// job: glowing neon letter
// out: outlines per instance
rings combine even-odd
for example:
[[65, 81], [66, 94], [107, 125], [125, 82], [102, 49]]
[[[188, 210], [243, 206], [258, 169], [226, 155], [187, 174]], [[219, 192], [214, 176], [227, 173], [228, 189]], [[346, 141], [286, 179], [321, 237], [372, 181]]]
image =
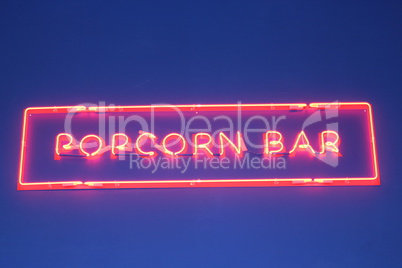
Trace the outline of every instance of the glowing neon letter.
[[[194, 155], [196, 155], [198, 154], [198, 150], [201, 149], [205, 150], [210, 156], [213, 156], [213, 152], [210, 149], [212, 140], [212, 136], [210, 134], [201, 132], [194, 135]], [[198, 140], [199, 138], [200, 137], [207, 137], [208, 141], [204, 143], [199, 144]]]
[[[91, 156], [95, 156], [99, 154], [101, 150], [104, 146], [105, 144], [104, 140], [100, 137], [96, 135], [92, 134], [91, 134], [82, 138], [82, 139], [79, 146], [80, 147], [80, 151], [86, 155], [87, 157]], [[87, 152], [84, 148], [84, 143], [89, 139], [96, 139], [98, 142], [98, 147], [95, 151], [91, 153]]]
[[[329, 131], [325, 131], [321, 132], [320, 137], [321, 135], [320, 143], [321, 149], [320, 154], [324, 154], [326, 151], [330, 151], [338, 154], [339, 152], [339, 148], [338, 148], [340, 141], [340, 139], [338, 133], [334, 131], [328, 130]], [[331, 138], [329, 137], [332, 136]]]
[[[315, 151], [314, 150], [311, 146], [307, 137], [304, 131], [301, 131], [298, 135], [294, 144], [293, 149], [289, 152], [290, 156], [294, 156], [296, 151], [296, 149], [301, 149], [305, 150], [314, 156], [315, 155]], [[302, 142], [300, 145], [300, 141], [302, 140]]]
[[[219, 131], [220, 149], [220, 155], [223, 155], [225, 151], [225, 149], [223, 149], [227, 146], [231, 146], [237, 154], [242, 155], [243, 151], [242, 150], [242, 137], [240, 132], [238, 130], [237, 133], [237, 145], [234, 144], [224, 133], [220, 132]], [[224, 139], [225, 139], [227, 143], [225, 145], [224, 143]]]
[[60, 138], [63, 137], [67, 137], [68, 141], [68, 143], [61, 146], [63, 150], [71, 150], [72, 148], [73, 142], [74, 140], [71, 134], [65, 133], [61, 133], [56, 136], [56, 142], [55, 151], [57, 155], [60, 155]]
[[[265, 134], [265, 139], [264, 143], [265, 147], [264, 154], [266, 155], [283, 152], [284, 151], [283, 138], [282, 134], [280, 132], [276, 131], [267, 131]], [[270, 147], [278, 147], [279, 145], [279, 148], [274, 150], [271, 150]], [[277, 139], [271, 140], [274, 135], [278, 136], [277, 137]]]
[[153, 142], [157, 138], [154, 134], [146, 132], [143, 132], [143, 133], [139, 135], [136, 141], [136, 145], [135, 148], [138, 154], [142, 155], [153, 156], [155, 155], [155, 152], [153, 151], [149, 151], [147, 152], [142, 150], [141, 147], [140, 141], [144, 138], [148, 138], [152, 140]]
[[[128, 151], [131, 149], [129, 144], [131, 143], [130, 139], [126, 134], [122, 133], [115, 133], [117, 134], [113, 134], [111, 140], [112, 140], [111, 151], [112, 155], [117, 155], [118, 153], [118, 151]], [[124, 142], [122, 144], [118, 144], [119, 137], [120, 137], [124, 138]]]
[[[167, 135], [166, 135], [162, 142], [162, 145], [164, 152], [170, 155], [175, 155], [180, 154], [186, 149], [187, 145], [186, 141], [183, 136], [177, 133], [171, 133]], [[173, 152], [167, 149], [166, 144], [168, 140], [172, 138], [173, 137], [175, 137], [181, 141], [182, 146], [180, 150], [176, 152]]]

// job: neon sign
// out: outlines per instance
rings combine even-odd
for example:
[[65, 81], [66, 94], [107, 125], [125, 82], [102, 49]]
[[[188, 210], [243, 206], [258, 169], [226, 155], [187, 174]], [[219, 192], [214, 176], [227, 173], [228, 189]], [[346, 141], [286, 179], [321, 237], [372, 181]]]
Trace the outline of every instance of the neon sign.
[[[18, 190], [86, 189], [115, 188], [221, 187], [273, 186], [376, 185], [380, 183], [371, 104], [361, 102], [337, 103], [287, 104], [250, 104], [119, 106], [84, 106], [34, 107], [28, 108], [24, 111], [18, 183]], [[360, 150], [363, 154], [355, 154], [356, 150]]]

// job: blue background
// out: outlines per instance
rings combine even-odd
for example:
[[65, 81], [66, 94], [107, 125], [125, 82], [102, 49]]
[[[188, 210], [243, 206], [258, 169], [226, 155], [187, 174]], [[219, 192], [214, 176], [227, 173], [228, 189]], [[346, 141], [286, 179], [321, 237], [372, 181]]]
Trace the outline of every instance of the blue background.
[[[401, 1], [266, 1], [257, 2], [243, 1], [139, 1], [115, 2], [47, 1], [40, 2], [2, 1], [0, 5], [0, 66], [1, 112], [0, 249], [0, 267], [307, 267], [402, 267], [401, 170], [399, 166], [401, 145], [400, 132], [402, 70]], [[314, 101], [371, 101], [374, 109], [382, 183], [381, 187], [326, 187], [102, 190], [90, 191], [16, 191], [22, 112], [28, 106], [74, 105], [79, 103], [105, 101], [109, 104], [199, 103], [313, 102]]]

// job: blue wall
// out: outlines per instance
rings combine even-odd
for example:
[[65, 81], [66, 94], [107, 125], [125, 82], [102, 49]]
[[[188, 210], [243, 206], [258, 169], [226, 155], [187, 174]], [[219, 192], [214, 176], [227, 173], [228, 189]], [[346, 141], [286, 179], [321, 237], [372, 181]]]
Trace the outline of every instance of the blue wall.
[[[35, 2], [9, 1], [0, 3], [0, 71], [2, 142], [0, 190], [0, 267], [323, 267], [402, 267], [402, 233], [400, 147], [400, 99], [402, 62], [401, 5], [400, 1], [310, 1], [212, 2], [200, 1], [141, 1], [113, 2], [49, 1]], [[29, 106], [66, 105], [101, 101], [123, 105], [162, 103], [257, 103], [335, 101], [367, 101], [373, 104], [378, 143], [382, 185], [378, 187], [328, 187], [187, 189], [148, 189], [81, 191], [16, 191], [22, 111]]]

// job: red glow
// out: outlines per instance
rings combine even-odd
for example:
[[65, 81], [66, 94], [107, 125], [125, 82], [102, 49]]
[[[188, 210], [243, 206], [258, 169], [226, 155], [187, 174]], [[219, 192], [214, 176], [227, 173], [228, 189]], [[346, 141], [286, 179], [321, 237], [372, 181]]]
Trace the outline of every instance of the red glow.
[[[264, 146], [265, 147], [264, 152], [265, 155], [270, 155], [284, 152], [285, 148], [284, 147], [283, 141], [283, 137], [281, 133], [277, 131], [268, 131], [265, 133], [265, 137]], [[278, 149], [269, 149], [272, 147], [276, 148]], [[277, 137], [275, 140], [275, 136]]]
[[[111, 110], [107, 107], [64, 106], [44, 107], [33, 107], [25, 109], [23, 117], [21, 143], [18, 174], [18, 190], [77, 189], [112, 188], [159, 188], [182, 187], [233, 187], [256, 186], [284, 186], [307, 185], [311, 186], [330, 185], [379, 185], [380, 181], [372, 108], [370, 104], [365, 102], [345, 102], [336, 104], [328, 103], [294, 104], [227, 104], [205, 105], [180, 105], [174, 106], [169, 105], [149, 106], [118, 106]], [[103, 110], [108, 112], [119, 111], [149, 111], [153, 109], [159, 111], [171, 111], [173, 106], [183, 111], [236, 111], [239, 107], [244, 111], [272, 110], [321, 109], [329, 108], [340, 109], [367, 109], [368, 133], [371, 143], [371, 153], [373, 177], [321, 178], [284, 178], [278, 179], [274, 178], [219, 180], [177, 180], [173, 179], [149, 181], [91, 181], [83, 182], [79, 180], [73, 181], [31, 182], [24, 181], [26, 174], [25, 168], [27, 144], [27, 135], [30, 124], [28, 119], [31, 114], [45, 114], [74, 112], [79, 113], [91, 113]], [[55, 153], [59, 155], [75, 147], [73, 137], [66, 133], [60, 133], [56, 139], [56, 146]], [[333, 140], [334, 134], [322, 134], [320, 153], [327, 151], [335, 152], [341, 142]], [[304, 150], [310, 153], [314, 152], [307, 139], [303, 138], [300, 132], [291, 151], [295, 152], [300, 150]], [[136, 142], [137, 153], [153, 156], [154, 152], [143, 152], [138, 145], [140, 136]], [[157, 139], [154, 135], [149, 132], [149, 136], [145, 135], [140, 138]], [[212, 155], [209, 147], [203, 148], [197, 147]], [[98, 140], [99, 149], [106, 143]], [[273, 148], [276, 144], [281, 149], [281, 144], [270, 143]], [[270, 142], [282, 141], [278, 134], [277, 139]], [[322, 141], [327, 138], [331, 138], [326, 144]], [[277, 150], [268, 150], [271, 154]]]
[[56, 136], [56, 141], [55, 152], [57, 156], [60, 156], [60, 154], [65, 153], [69, 151], [73, 148], [74, 143], [74, 140], [71, 134], [65, 133], [61, 133]]
[[295, 155], [297, 151], [307, 151], [310, 155], [314, 156], [315, 155], [315, 151], [314, 150], [311, 146], [307, 137], [304, 131], [301, 131], [298, 135], [294, 144], [293, 148], [289, 153], [290, 156], [294, 156]]
[[[199, 151], [205, 151], [203, 152], [207, 154], [205, 155], [213, 156], [214, 155], [212, 151], [210, 149], [212, 146], [212, 137], [210, 134], [201, 132], [194, 135], [193, 141], [194, 145], [194, 155], [200, 154], [199, 153]], [[199, 142], [199, 140], [207, 140], [206, 142], [202, 143]]]
[[[131, 140], [126, 134], [122, 133], [115, 133], [117, 134], [113, 134], [111, 139], [112, 143], [111, 148], [111, 152], [112, 156], [116, 156], [117, 154], [124, 153], [128, 151], [131, 151], [131, 145], [130, 147], [131, 141]], [[123, 142], [121, 142], [121, 139], [123, 139]]]
[[138, 154], [145, 156], [154, 156], [157, 154], [153, 151], [143, 151], [141, 148], [142, 144], [141, 141], [143, 141], [145, 139], [150, 139], [154, 142], [157, 137], [154, 134], [146, 132], [143, 132], [143, 133], [139, 135], [136, 141], [136, 144], [135, 149]]
[[225, 148], [228, 147], [233, 151], [240, 156], [244, 155], [243, 154], [243, 149], [242, 147], [243, 141], [241, 133], [238, 130], [236, 134], [237, 138], [237, 145], [234, 144], [224, 133], [220, 132], [219, 133], [219, 138], [220, 144], [219, 142], [220, 151], [220, 155], [225, 155]]
[[321, 149], [320, 154], [323, 154], [328, 151], [338, 154], [339, 154], [339, 148], [340, 140], [339, 135], [337, 132], [333, 131], [324, 131], [320, 133], [320, 143]]
[[[368, 115], [369, 129], [371, 144], [372, 161], [373, 165], [373, 169], [374, 177], [341, 178], [318, 178], [314, 179], [315, 182], [322, 183], [330, 183], [334, 184], [342, 181], [348, 184], [363, 185], [367, 185], [369, 182], [364, 183], [364, 181], [372, 182], [373, 185], [380, 185], [379, 176], [379, 172], [377, 155], [375, 137], [374, 126], [372, 112], [372, 108], [370, 104], [366, 102], [351, 102], [349, 103], [338, 103], [336, 108], [341, 109], [368, 109]], [[314, 108], [323, 109], [329, 107], [334, 104], [326, 103], [313, 103], [309, 105]]]
[[[96, 156], [101, 154], [101, 150], [105, 147], [105, 143], [103, 139], [97, 135], [91, 134], [82, 138], [79, 145], [80, 151], [88, 157]], [[84, 145], [89, 141], [87, 140], [96, 140], [97, 142], [97, 149], [93, 152], [92, 153], [88, 152], [85, 148], [89, 146]]]
[[[164, 152], [170, 155], [177, 155], [182, 153], [186, 150], [187, 146], [187, 143], [183, 136], [177, 133], [171, 133], [167, 135], [166, 135], [162, 142], [162, 145]], [[179, 140], [182, 146], [180, 150], [176, 152], [173, 152], [168, 149], [167, 148], [167, 142], [172, 139], [174, 139]]]

